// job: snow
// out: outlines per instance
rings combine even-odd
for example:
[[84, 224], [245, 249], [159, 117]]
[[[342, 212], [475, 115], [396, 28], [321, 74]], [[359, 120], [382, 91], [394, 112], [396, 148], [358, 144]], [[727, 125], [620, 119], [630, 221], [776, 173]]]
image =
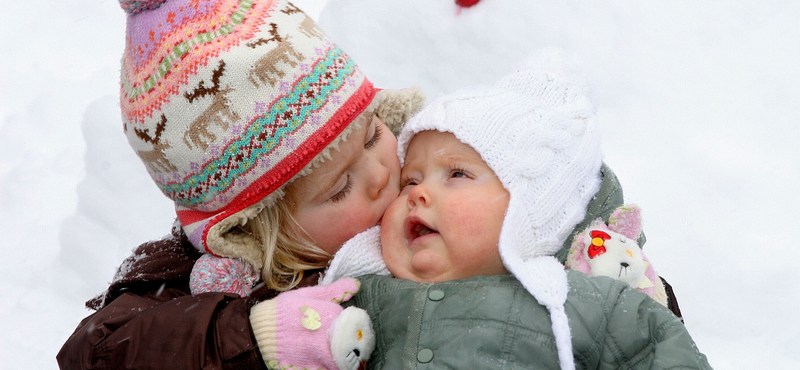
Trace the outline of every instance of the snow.
[[[627, 200], [641, 205], [648, 239], [645, 253], [675, 288], [690, 332], [716, 369], [763, 368], [800, 369], [800, 321], [793, 319], [800, 308], [800, 270], [793, 266], [800, 256], [800, 249], [785, 244], [800, 221], [800, 193], [793, 191], [800, 181], [800, 30], [800, 3], [791, 0], [687, 1], [626, 0], [599, 2], [572, 0], [483, 0], [476, 6], [459, 12], [452, 1], [294, 0], [319, 22], [381, 88], [421, 85], [430, 97], [475, 83], [490, 83], [536, 46], [563, 46], [583, 60], [597, 86], [606, 158], [623, 183]], [[56, 369], [54, 356], [82, 318], [90, 313], [82, 303], [103, 290], [112, 278], [116, 268], [137, 244], [168, 234], [174, 217], [170, 202], [159, 193], [123, 137], [118, 106], [118, 66], [123, 46], [124, 16], [116, 1], [66, 0], [33, 7], [24, 2], [6, 2], [0, 18], [0, 244], [0, 361], [5, 369]]]
[[625, 189], [626, 200], [641, 205], [648, 242], [644, 249], [656, 268], [674, 286], [690, 333], [716, 369], [760, 368], [800, 369], [800, 323], [792, 317], [800, 308], [800, 273], [795, 267], [800, 251], [784, 244], [800, 220], [800, 196], [796, 190], [800, 172], [800, 70], [800, 25], [800, 3], [787, 1], [625, 1], [599, 2], [577, 1], [483, 0], [474, 7], [460, 11], [451, 1], [409, 0], [397, 2], [331, 0], [320, 18], [321, 26], [353, 57], [378, 86], [392, 88], [420, 84], [430, 97], [475, 83], [490, 84], [536, 47], [560, 46], [579, 56], [597, 85], [606, 162], [615, 170]]

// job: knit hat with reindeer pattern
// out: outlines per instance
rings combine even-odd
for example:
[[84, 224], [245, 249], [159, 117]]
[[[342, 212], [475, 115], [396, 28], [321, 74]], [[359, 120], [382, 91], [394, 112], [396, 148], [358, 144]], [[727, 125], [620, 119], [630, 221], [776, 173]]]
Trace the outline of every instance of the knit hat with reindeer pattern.
[[394, 91], [376, 89], [349, 57], [320, 30], [312, 19], [286, 0], [119, 0], [127, 14], [126, 41], [121, 70], [121, 104], [124, 129], [130, 144], [144, 163], [150, 175], [162, 192], [175, 203], [178, 218], [191, 243], [200, 250], [224, 257], [241, 258], [260, 271], [264, 260], [263, 251], [250, 237], [239, 235], [234, 237], [227, 231], [246, 222], [281, 198], [286, 184], [309, 173], [358, 123], [356, 119], [362, 112], [373, 111], [396, 131], [424, 102], [417, 89]]
[[549, 310], [562, 369], [574, 369], [569, 325], [564, 306], [569, 290], [564, 266], [554, 257], [575, 227], [584, 218], [588, 204], [600, 188], [602, 156], [599, 133], [596, 126], [595, 109], [589, 90], [574, 62], [560, 50], [545, 49], [529, 57], [517, 70], [503, 78], [493, 86], [467, 89], [436, 100], [409, 121], [398, 138], [398, 148], [401, 159], [405, 157], [405, 150], [415, 134], [427, 130], [450, 132], [460, 141], [472, 147], [493, 170], [509, 194], [509, 203], [500, 233], [498, 249], [505, 266], [539, 302]]

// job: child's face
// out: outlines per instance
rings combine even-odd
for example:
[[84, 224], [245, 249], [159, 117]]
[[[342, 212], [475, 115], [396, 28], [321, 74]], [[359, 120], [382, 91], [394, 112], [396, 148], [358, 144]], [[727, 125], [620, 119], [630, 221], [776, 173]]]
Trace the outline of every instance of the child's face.
[[316, 245], [332, 255], [340, 248], [343, 243], [362, 231], [379, 224], [382, 216], [388, 206], [398, 195], [400, 165], [397, 156], [397, 141], [391, 131], [377, 116], [371, 115], [364, 126], [350, 134], [347, 140], [339, 145], [339, 150], [331, 150], [332, 158], [326, 161], [309, 175], [298, 180], [287, 188], [287, 193], [295, 203], [293, 214], [296, 220]]
[[498, 245], [500, 231], [509, 199], [508, 193], [494, 173], [475, 150], [459, 141], [452, 134], [435, 131], [425, 131], [416, 135], [410, 143], [401, 175], [401, 194], [387, 209], [382, 221], [381, 236], [383, 256], [389, 270], [396, 277], [419, 282], [439, 282], [481, 275], [507, 274], [499, 254]]

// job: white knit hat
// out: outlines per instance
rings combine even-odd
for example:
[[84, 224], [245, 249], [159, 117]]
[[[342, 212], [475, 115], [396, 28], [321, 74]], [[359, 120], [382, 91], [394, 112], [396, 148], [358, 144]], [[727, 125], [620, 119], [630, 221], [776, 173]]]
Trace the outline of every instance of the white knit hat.
[[531, 56], [515, 71], [490, 87], [472, 88], [437, 99], [407, 123], [398, 139], [399, 155], [402, 161], [409, 143], [415, 134], [427, 130], [450, 132], [459, 140], [475, 149], [493, 170], [509, 193], [509, 203], [499, 240], [499, 251], [506, 267], [538, 301], [549, 309], [562, 369], [574, 369], [569, 326], [564, 307], [568, 291], [567, 276], [563, 266], [553, 256], [560, 248], [573, 229], [584, 217], [588, 204], [601, 185], [600, 169], [602, 160], [599, 132], [596, 127], [595, 108], [588, 89], [574, 63], [559, 50], [546, 49]]

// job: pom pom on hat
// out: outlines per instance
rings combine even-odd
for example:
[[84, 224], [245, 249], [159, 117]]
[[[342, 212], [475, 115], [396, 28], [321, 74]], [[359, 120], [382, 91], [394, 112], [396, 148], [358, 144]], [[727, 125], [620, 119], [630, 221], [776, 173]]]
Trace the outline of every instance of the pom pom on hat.
[[247, 263], [239, 259], [217, 257], [209, 254], [203, 254], [196, 262], [190, 276], [190, 288], [193, 295], [210, 292], [216, 292], [235, 293], [242, 297], [248, 296], [252, 291], [253, 287], [260, 277], [254, 272], [252, 267]]
[[543, 105], [554, 106], [578, 102], [586, 98], [594, 106], [596, 102], [595, 90], [589, 85], [586, 72], [580, 65], [573, 55], [569, 54], [558, 48], [546, 48], [533, 53], [523, 60], [515, 67], [513, 72], [505, 76], [494, 85], [514, 92], [530, 96]]
[[125, 12], [129, 14], [136, 14], [144, 10], [156, 9], [168, 0], [119, 0], [120, 5]]

